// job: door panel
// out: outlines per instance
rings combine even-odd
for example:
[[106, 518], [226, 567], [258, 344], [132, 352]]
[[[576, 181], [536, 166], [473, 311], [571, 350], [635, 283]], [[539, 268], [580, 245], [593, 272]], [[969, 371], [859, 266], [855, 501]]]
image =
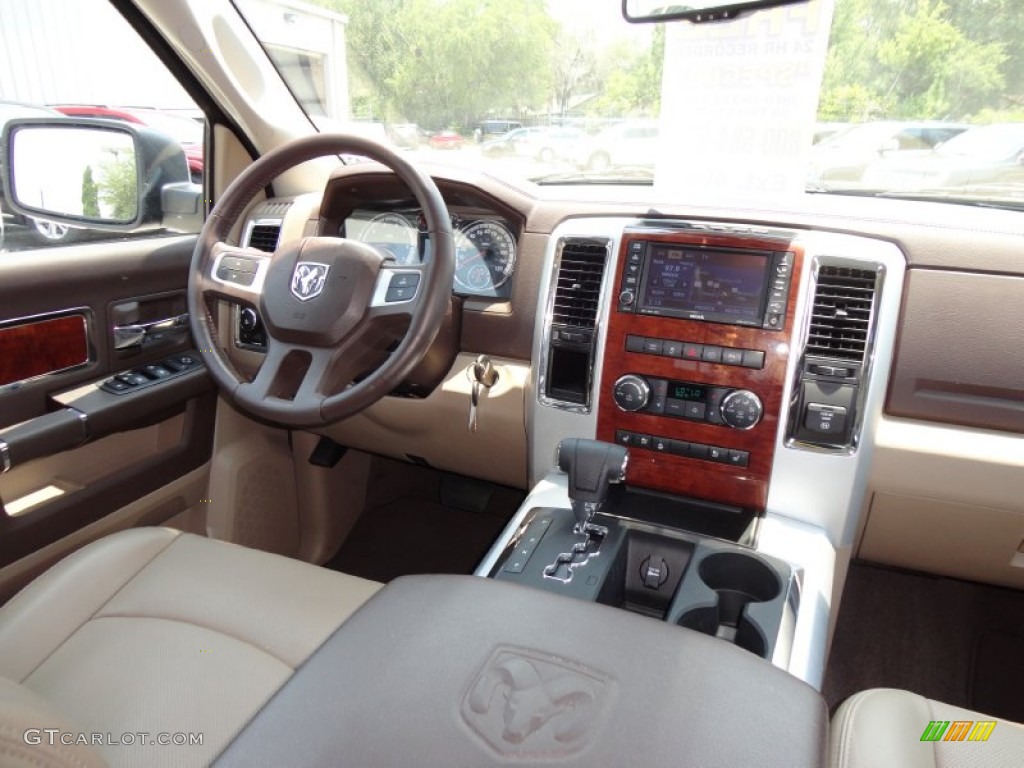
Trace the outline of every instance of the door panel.
[[[116, 373], [151, 370], [153, 365], [185, 356], [197, 361], [186, 326], [143, 333], [131, 347], [116, 348], [114, 326], [150, 327], [165, 316], [179, 317], [184, 311], [188, 269], [195, 237], [144, 238], [7, 254], [0, 265], [0, 328], [32, 327], [42, 331], [21, 353], [31, 355], [19, 365], [31, 378], [0, 386], [0, 440], [8, 444], [9, 471], [0, 476], [0, 569], [154, 493], [160, 509], [160, 490], [206, 465], [211, 455], [216, 398], [209, 378], [199, 363], [118, 393], [98, 387]], [[27, 326], [20, 320], [61, 315], [86, 319], [87, 363], [69, 367], [62, 360], [36, 360], [33, 353], [54, 345], [44, 332], [53, 325]], [[186, 511], [184, 502], [167, 506], [150, 524]], [[45, 367], [55, 372], [39, 374]]]

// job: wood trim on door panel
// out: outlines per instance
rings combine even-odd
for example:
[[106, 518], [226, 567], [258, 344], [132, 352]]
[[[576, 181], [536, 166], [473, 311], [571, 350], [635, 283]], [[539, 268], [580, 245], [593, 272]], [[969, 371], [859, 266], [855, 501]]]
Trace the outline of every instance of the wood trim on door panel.
[[[779, 331], [681, 319], [618, 312], [614, 307], [610, 313], [603, 364], [602, 389], [598, 398], [598, 439], [613, 443], [619, 430], [750, 452], [749, 467], [732, 466], [631, 447], [627, 484], [758, 510], [765, 508], [782, 403], [785, 373], [789, 356], [804, 253], [800, 246], [782, 239], [641, 231], [627, 232], [622, 241], [614, 285], [620, 285], [630, 241], [637, 240], [749, 250], [793, 252], [795, 256], [783, 329]], [[616, 379], [627, 373], [753, 391], [764, 405], [764, 417], [752, 430], [743, 430], [663, 416], [621, 411], [611, 395]], [[625, 351], [628, 334], [766, 352], [763, 369], [755, 369]]]
[[5, 323], [0, 329], [0, 386], [24, 381], [45, 375], [68, 370], [87, 364], [91, 359], [88, 332], [88, 320], [84, 310], [72, 310], [67, 313], [59, 313]]

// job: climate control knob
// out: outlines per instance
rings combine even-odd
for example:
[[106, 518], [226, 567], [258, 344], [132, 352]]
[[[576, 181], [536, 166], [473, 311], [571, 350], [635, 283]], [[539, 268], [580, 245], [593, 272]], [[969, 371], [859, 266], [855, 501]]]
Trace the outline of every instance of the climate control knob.
[[638, 375], [629, 374], [621, 377], [614, 384], [613, 397], [616, 404], [621, 410], [631, 412], [640, 411], [646, 407], [650, 398], [650, 388], [646, 380]]
[[735, 390], [724, 397], [720, 407], [722, 419], [728, 426], [736, 429], [749, 430], [758, 424], [763, 415], [763, 406], [757, 395], [748, 390]]

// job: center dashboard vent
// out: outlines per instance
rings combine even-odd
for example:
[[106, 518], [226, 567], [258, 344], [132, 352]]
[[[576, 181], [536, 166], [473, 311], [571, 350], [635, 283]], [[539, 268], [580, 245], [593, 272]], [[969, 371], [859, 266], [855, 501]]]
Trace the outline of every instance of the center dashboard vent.
[[871, 270], [827, 265], [822, 265], [819, 269], [805, 354], [843, 360], [861, 362], [865, 358], [877, 283], [877, 273]]
[[559, 263], [551, 322], [559, 325], [591, 329], [595, 327], [603, 278], [608, 252], [607, 245], [603, 242], [569, 240], [564, 244]]

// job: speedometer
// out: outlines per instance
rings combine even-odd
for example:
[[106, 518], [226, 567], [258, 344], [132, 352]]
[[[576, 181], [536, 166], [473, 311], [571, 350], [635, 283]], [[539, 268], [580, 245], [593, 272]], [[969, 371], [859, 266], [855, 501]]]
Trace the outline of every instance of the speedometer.
[[375, 216], [367, 222], [358, 239], [394, 257], [398, 265], [415, 265], [419, 264], [418, 243], [418, 235], [416, 227], [404, 215], [394, 212], [386, 212]]
[[516, 256], [515, 238], [509, 230], [497, 221], [480, 220], [455, 233], [456, 259], [455, 281], [457, 286], [474, 293], [484, 294], [489, 293], [504, 285], [512, 275]]

